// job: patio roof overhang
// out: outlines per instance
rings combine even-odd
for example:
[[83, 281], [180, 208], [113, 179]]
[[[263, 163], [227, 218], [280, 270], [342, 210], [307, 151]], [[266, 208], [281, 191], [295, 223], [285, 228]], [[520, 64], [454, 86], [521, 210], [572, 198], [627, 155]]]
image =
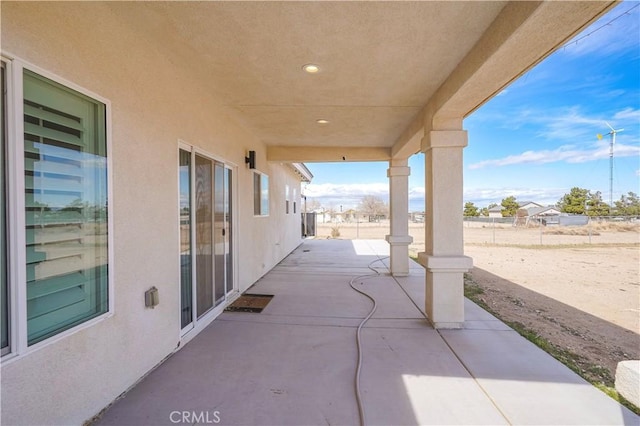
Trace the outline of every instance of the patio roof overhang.
[[[420, 150], [425, 127], [435, 127], [441, 130], [459, 129], [464, 118], [614, 5], [613, 1], [542, 2], [508, 1], [425, 2], [116, 2], [110, 5], [111, 12], [145, 37], [152, 37], [176, 59], [200, 74], [203, 84], [268, 146], [268, 160], [282, 162], [345, 161], [385, 161], [397, 158], [406, 158]], [[302, 67], [310, 63], [317, 65], [320, 71], [310, 75]]]

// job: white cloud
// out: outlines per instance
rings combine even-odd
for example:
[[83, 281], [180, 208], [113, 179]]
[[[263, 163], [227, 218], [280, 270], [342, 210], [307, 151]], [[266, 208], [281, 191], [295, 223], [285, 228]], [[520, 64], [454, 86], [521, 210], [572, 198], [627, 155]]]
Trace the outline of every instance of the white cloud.
[[[385, 203], [389, 202], [389, 182], [377, 182], [379, 183], [357, 184], [340, 184], [332, 183], [314, 184], [312, 183], [305, 186], [303, 193], [310, 200], [317, 200], [323, 207], [336, 207], [341, 206], [345, 209], [356, 208], [364, 196], [371, 195], [381, 198]], [[425, 187], [411, 187], [409, 190], [409, 200], [414, 206], [424, 205]]]
[[325, 208], [333, 207], [337, 209], [340, 205], [343, 210], [356, 208], [364, 196], [371, 195], [381, 198], [384, 202], [388, 202], [389, 183], [351, 184], [338, 184], [332, 183], [314, 184], [312, 183], [305, 186], [303, 193], [310, 200], [316, 200]]
[[316, 184], [311, 183], [305, 187], [305, 196], [315, 198], [329, 197], [344, 198], [361, 197], [367, 195], [381, 196], [388, 197], [389, 187], [389, 183], [353, 184], [334, 184], [332, 183]]
[[[574, 106], [565, 110], [541, 113], [529, 110], [524, 110], [514, 115], [512, 121], [517, 126], [521, 123], [531, 123], [540, 125], [542, 129], [539, 133], [540, 137], [550, 140], [571, 142], [554, 149], [538, 150], [530, 150], [501, 158], [484, 160], [470, 165], [469, 169], [478, 169], [486, 167], [497, 167], [521, 164], [541, 164], [557, 162], [582, 163], [607, 158], [609, 154], [609, 140], [606, 136], [602, 141], [595, 141], [597, 133], [606, 134], [609, 130], [606, 118], [589, 116], [582, 114], [579, 107]], [[635, 144], [638, 140], [634, 134], [620, 133], [614, 151], [615, 157], [630, 157], [640, 155], [640, 147]], [[640, 110], [628, 107], [615, 113], [611, 116], [609, 124], [616, 128], [623, 127], [623, 123], [635, 124], [640, 120]]]
[[[574, 146], [566, 145], [553, 150], [526, 151], [522, 153], [501, 158], [482, 161], [469, 165], [469, 169], [478, 169], [488, 167], [497, 167], [522, 164], [543, 164], [563, 161], [569, 163], [582, 163], [607, 158], [609, 157], [609, 142], [604, 139], [584, 149], [578, 149]], [[631, 157], [640, 155], [640, 147], [636, 146], [621, 144], [616, 144], [614, 150], [615, 157]]]
[[640, 121], [640, 110], [635, 109], [630, 107], [628, 107], [621, 111], [617, 112], [614, 116], [614, 120], [619, 120]]
[[423, 187], [414, 187], [409, 189], [409, 199], [412, 200], [419, 200], [424, 199], [425, 195], [425, 188]]
[[617, 7], [590, 26], [565, 45], [563, 52], [569, 55], [576, 56], [581, 56], [589, 54], [601, 56], [609, 56], [630, 49], [636, 48], [640, 22], [640, 8], [634, 7], [636, 2], [630, 1], [620, 3]]
[[582, 113], [580, 105], [550, 110], [539, 110], [528, 108], [513, 112], [502, 118], [492, 116], [493, 120], [499, 119], [503, 121], [500, 127], [516, 130], [525, 125], [535, 125], [542, 129], [538, 132], [538, 136], [551, 140], [560, 141], [570, 141], [574, 143], [581, 140], [595, 140], [596, 134], [608, 132], [607, 122], [616, 128], [633, 125], [640, 120], [640, 110], [629, 107], [616, 112], [610, 111], [595, 116]]
[[587, 117], [579, 112], [579, 108], [574, 106], [564, 112], [557, 112], [553, 114], [538, 114], [530, 116], [528, 119], [545, 127], [539, 132], [540, 136], [553, 140], [575, 140], [581, 138], [590, 138], [594, 139], [598, 129], [606, 128], [605, 120], [599, 117]]

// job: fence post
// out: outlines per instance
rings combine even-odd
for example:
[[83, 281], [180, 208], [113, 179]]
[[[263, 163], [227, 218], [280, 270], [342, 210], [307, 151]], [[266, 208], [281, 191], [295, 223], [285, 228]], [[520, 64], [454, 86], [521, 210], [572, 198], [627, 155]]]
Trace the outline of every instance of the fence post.
[[543, 243], [543, 234], [542, 230], [543, 226], [541, 222], [539, 222], [539, 226], [540, 232], [539, 236], [540, 238], [540, 245], [544, 244]]
[[492, 236], [494, 246], [496, 244], [495, 237], [495, 217], [493, 217], [492, 220]]

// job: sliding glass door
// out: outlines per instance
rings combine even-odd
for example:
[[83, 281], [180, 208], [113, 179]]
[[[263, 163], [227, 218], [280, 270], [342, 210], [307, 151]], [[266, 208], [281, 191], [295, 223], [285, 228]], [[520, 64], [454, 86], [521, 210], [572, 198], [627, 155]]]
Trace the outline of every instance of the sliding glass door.
[[213, 256], [214, 232], [213, 223], [213, 161], [195, 154], [195, 233], [196, 295], [197, 317], [200, 318], [214, 306], [213, 293], [214, 271]]
[[225, 301], [228, 293], [233, 291], [232, 224], [231, 195], [232, 169], [225, 164], [189, 150], [180, 149], [179, 157], [180, 219], [181, 304], [181, 328], [188, 330], [196, 322]]
[[192, 273], [193, 266], [192, 257], [192, 232], [191, 184], [192, 169], [191, 164], [191, 153], [184, 150], [179, 150], [179, 203], [180, 255], [181, 275], [180, 279], [181, 283], [181, 327], [183, 329], [191, 324], [193, 320]]

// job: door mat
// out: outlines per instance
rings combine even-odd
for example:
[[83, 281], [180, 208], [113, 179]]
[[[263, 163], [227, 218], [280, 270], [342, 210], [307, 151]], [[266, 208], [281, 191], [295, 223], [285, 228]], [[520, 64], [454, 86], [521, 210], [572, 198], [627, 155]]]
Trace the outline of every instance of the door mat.
[[241, 312], [260, 313], [266, 307], [273, 297], [273, 295], [255, 294], [243, 294], [235, 301], [225, 309], [225, 311], [234, 312]]

